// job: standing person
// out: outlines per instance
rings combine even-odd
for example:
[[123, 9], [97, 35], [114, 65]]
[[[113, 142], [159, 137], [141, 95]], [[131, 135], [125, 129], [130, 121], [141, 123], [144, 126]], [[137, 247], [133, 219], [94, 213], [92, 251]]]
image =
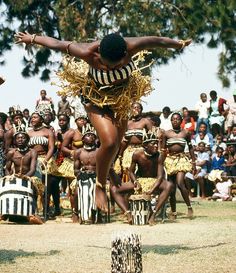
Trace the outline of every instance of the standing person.
[[[45, 178], [44, 171], [42, 174], [42, 169], [43, 169], [45, 165], [47, 168], [48, 182], [47, 197], [48, 205], [49, 207], [49, 200], [51, 193], [51, 185], [50, 174], [54, 173], [56, 167], [53, 163], [52, 158], [54, 150], [55, 139], [52, 130], [51, 130], [47, 128], [43, 125], [43, 118], [42, 113], [38, 112], [33, 112], [31, 115], [31, 122], [32, 128], [28, 132], [30, 139], [28, 144], [30, 148], [34, 149], [37, 153], [38, 157], [38, 162], [36, 172], [36, 176], [44, 182], [45, 182]], [[41, 162], [42, 166], [39, 166]]]
[[[7, 154], [6, 161], [6, 175], [12, 175], [14, 170], [14, 175], [23, 179], [29, 180], [34, 174], [36, 170], [37, 154], [35, 150], [29, 148], [28, 145], [29, 139], [29, 135], [23, 131], [19, 131], [14, 134], [14, 141], [16, 148], [12, 148]], [[34, 185], [33, 191], [34, 189], [33, 202], [33, 210], [32, 208], [33, 215], [30, 215], [28, 219], [30, 223], [37, 224], [41, 224], [43, 223], [40, 217], [35, 214], [37, 199], [37, 190]]]
[[[163, 144], [167, 150], [167, 156], [164, 162], [169, 181], [171, 181], [177, 185], [186, 204], [188, 209], [188, 217], [193, 217], [193, 210], [190, 201], [188, 191], [186, 187], [184, 178], [186, 173], [193, 171], [194, 176], [196, 172], [196, 165], [194, 152], [193, 148], [191, 144], [191, 136], [190, 132], [185, 129], [181, 129], [180, 125], [182, 121], [182, 117], [180, 113], [173, 113], [171, 116], [171, 121], [173, 129], [166, 131], [163, 138]], [[176, 201], [175, 192], [171, 193], [170, 200], [173, 218], [177, 217], [176, 216]], [[184, 153], [186, 145], [188, 145], [190, 155], [192, 162], [189, 160], [188, 155]]]
[[28, 109], [26, 108], [25, 108], [22, 113], [23, 113], [23, 120], [25, 124], [26, 128], [27, 131], [27, 128], [31, 125], [29, 124], [30, 120], [30, 113]]
[[6, 114], [2, 112], [0, 112], [0, 178], [4, 176], [4, 167], [5, 163], [4, 146], [4, 142], [5, 128], [5, 124], [8, 118]]
[[67, 109], [70, 108], [70, 104], [68, 100], [67, 101], [67, 96], [63, 95], [65, 96], [61, 96], [61, 99], [58, 103], [58, 110], [57, 115], [61, 114], [65, 114]]
[[197, 171], [194, 176], [191, 172], [186, 173], [185, 178], [186, 185], [189, 191], [189, 195], [192, 197], [193, 197], [193, 195], [191, 191], [191, 181], [189, 180], [195, 180], [199, 185], [201, 191], [201, 195], [202, 199], [205, 199], [206, 197], [205, 182], [205, 177], [207, 173], [207, 169], [208, 163], [210, 160], [209, 154], [207, 153], [205, 148], [206, 146], [207, 145], [203, 142], [200, 142], [198, 145], [198, 150], [196, 153], [196, 167]]
[[53, 111], [54, 113], [54, 105], [52, 99], [53, 98], [47, 97], [47, 93], [46, 90], [41, 90], [40, 93], [40, 98], [36, 101], [36, 105], [35, 109], [38, 111], [40, 111], [44, 112], [46, 110]]
[[83, 146], [82, 135], [82, 130], [83, 126], [86, 126], [87, 122], [88, 122], [87, 117], [82, 114], [84, 113], [81, 113], [77, 112], [78, 116], [77, 115], [75, 121], [77, 128], [75, 129], [69, 128], [69, 130], [67, 130], [63, 136], [63, 140], [61, 146], [61, 150], [64, 156], [63, 163], [59, 166], [58, 170], [61, 174], [67, 181], [69, 186], [69, 194], [72, 211], [72, 213], [75, 206], [74, 195], [71, 189], [70, 185], [71, 183], [74, 179], [75, 178], [74, 173], [74, 164], [73, 160], [75, 151]]
[[182, 110], [183, 116], [183, 120], [181, 124], [181, 128], [184, 129], [188, 130], [191, 134], [192, 135], [194, 134], [195, 130], [195, 123], [194, 118], [190, 116], [189, 111], [187, 107], [183, 107]]
[[160, 116], [161, 123], [160, 124], [160, 128], [164, 130], [168, 130], [172, 129], [171, 118], [171, 111], [170, 107], [166, 106], [162, 109], [162, 112]]
[[219, 98], [216, 91], [212, 90], [210, 93], [211, 100], [210, 101], [210, 112], [209, 121], [213, 137], [214, 137], [218, 134], [224, 135], [224, 130], [223, 126], [225, 119], [224, 115], [226, 115], [225, 107], [227, 107], [226, 102], [226, 100], [222, 98]]
[[[71, 79], [70, 83], [66, 90], [78, 94], [78, 87], [81, 88], [82, 97], [89, 119], [95, 128], [101, 144], [96, 156], [97, 181], [96, 194], [96, 200], [98, 207], [107, 212], [107, 205], [105, 187], [109, 170], [118, 152], [120, 144], [126, 129], [131, 103], [140, 99], [140, 97], [150, 92], [151, 89], [149, 77], [142, 76], [141, 72], [136, 65], [140, 59], [134, 60], [136, 54], [142, 51], [159, 47], [164, 48], [169, 48], [182, 49], [190, 44], [192, 40], [178, 41], [165, 37], [150, 36], [142, 37], [130, 37], [124, 38], [120, 35], [115, 33], [107, 35], [101, 40], [89, 43], [79, 43], [71, 41], [62, 41], [49, 37], [41, 36], [34, 34], [32, 35], [26, 32], [20, 32], [15, 35], [17, 40], [16, 43], [37, 44], [59, 51], [66, 52], [72, 56], [82, 59], [80, 63], [85, 68], [74, 70], [73, 61], [70, 60], [65, 71], [59, 74], [63, 78], [68, 80]], [[79, 83], [76, 86], [75, 82]]]
[[59, 185], [61, 181], [62, 187], [66, 188], [67, 184], [66, 180], [59, 171], [59, 168], [63, 162], [64, 158], [64, 156], [61, 150], [62, 143], [64, 135], [69, 129], [69, 118], [65, 113], [59, 115], [58, 118], [59, 129], [55, 132], [55, 146], [53, 158], [54, 158], [56, 166], [57, 166], [57, 170], [51, 174], [50, 181], [51, 179], [51, 193], [53, 198], [54, 208], [54, 216], [58, 216], [61, 214], [60, 203], [60, 189]]
[[209, 100], [207, 98], [207, 94], [205, 93], [201, 93], [200, 96], [200, 100], [196, 102], [195, 109], [198, 113], [198, 116], [196, 128], [196, 132], [198, 133], [199, 127], [201, 122], [204, 122], [207, 126], [207, 132], [209, 132], [209, 122], [208, 118], [209, 114], [210, 104]]
[[46, 128], [50, 129], [55, 135], [55, 130], [54, 126], [58, 124], [56, 124], [54, 123], [55, 119], [55, 117], [53, 113], [53, 112], [48, 109], [49, 110], [45, 110], [43, 113], [43, 115], [44, 123], [43, 121], [45, 128]]
[[8, 152], [9, 148], [13, 147], [14, 145], [13, 141], [13, 137], [17, 130], [18, 131], [20, 127], [23, 130], [25, 130], [26, 127], [23, 118], [23, 113], [19, 110], [14, 110], [11, 114], [10, 119], [11, 117], [11, 123], [12, 127], [7, 130], [6, 131], [4, 136], [5, 146], [5, 151]]
[[121, 168], [123, 172], [123, 180], [128, 182], [129, 178], [128, 171], [130, 167], [131, 162], [133, 153], [136, 150], [141, 148], [142, 150], [142, 140], [144, 131], [147, 130], [145, 131], [151, 130], [152, 126], [152, 124], [151, 120], [142, 116], [143, 107], [142, 107], [141, 103], [137, 102], [136, 102], [131, 105], [132, 111], [132, 115], [128, 122], [127, 126], [127, 130], [121, 143], [119, 154], [117, 159], [121, 161]]

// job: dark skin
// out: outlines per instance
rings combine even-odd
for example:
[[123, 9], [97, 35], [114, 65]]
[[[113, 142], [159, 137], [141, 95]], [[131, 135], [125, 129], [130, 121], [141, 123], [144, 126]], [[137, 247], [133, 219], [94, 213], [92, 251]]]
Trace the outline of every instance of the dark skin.
[[[8, 130], [7, 130], [4, 136], [5, 146], [5, 152], [8, 152], [9, 148], [13, 146], [13, 136], [15, 132], [14, 128], [12, 127]], [[21, 115], [17, 115], [13, 117], [12, 123], [16, 126], [17, 126], [22, 123], [23, 123], [23, 116]]]
[[[28, 143], [28, 139], [26, 135], [21, 133], [18, 133], [14, 139], [15, 141], [16, 148], [11, 149], [7, 154], [6, 161], [6, 175], [11, 175], [13, 174], [12, 170], [12, 166], [13, 164], [15, 170], [15, 174], [14, 175], [23, 179], [28, 179], [28, 178], [33, 176], [36, 170], [37, 155], [36, 151], [32, 149], [28, 149], [25, 151], [19, 151], [17, 148], [23, 149], [27, 148]], [[43, 223], [40, 217], [36, 215], [30, 215], [28, 218], [29, 223], [34, 224], [41, 224]], [[37, 198], [36, 191], [34, 194], [35, 201], [36, 203]]]
[[168, 181], [164, 177], [164, 158], [162, 154], [158, 152], [158, 141], [151, 141], [143, 145], [144, 150], [137, 151], [133, 154], [132, 161], [130, 169], [130, 173], [131, 181], [135, 184], [137, 183], [135, 173], [136, 166], [138, 166], [138, 172], [140, 177], [155, 178], [157, 179], [153, 186], [151, 190], [146, 193], [149, 194], [154, 194], [158, 190], [161, 192], [158, 198], [158, 201], [156, 205], [155, 210], [151, 215], [149, 219], [149, 224], [154, 226], [155, 222], [155, 216], [164, 204], [168, 198], [171, 192], [174, 188], [174, 184]]
[[[138, 103], [134, 103], [132, 106], [132, 116], [130, 120], [128, 120], [127, 129], [127, 130], [140, 129], [146, 129], [147, 131], [151, 129], [152, 127], [152, 123], [150, 120], [150, 119], [142, 117], [142, 106]], [[137, 144], [142, 144], [142, 137], [136, 136], [132, 136], [128, 139], [126, 138], [122, 141], [120, 150], [119, 155], [121, 155], [122, 156], [124, 151], [127, 147], [128, 145]]]
[[[181, 126], [182, 119], [179, 114], [173, 114], [171, 118], [171, 122], [172, 124], [173, 130], [169, 130], [165, 132], [163, 139], [163, 145], [165, 148], [167, 139], [172, 138], [185, 138], [189, 148], [189, 151], [192, 161], [195, 162], [195, 159], [193, 147], [190, 145], [191, 137], [191, 133], [185, 129], [181, 129], [180, 124]], [[185, 185], [184, 181], [185, 173], [181, 171], [175, 175], [169, 176], [169, 180], [174, 182], [175, 183], [176, 183], [180, 190], [182, 196], [185, 202], [188, 207], [188, 217], [192, 217], [193, 212], [190, 201], [188, 191]], [[185, 149], [185, 146], [178, 144], [173, 144], [170, 146], [168, 146], [168, 151], [170, 154], [177, 153], [183, 153]], [[176, 202], [175, 193], [176, 192], [172, 193], [170, 197], [170, 201], [172, 209], [172, 212], [176, 212]], [[196, 165], [193, 165], [193, 172], [195, 175], [196, 171]]]
[[81, 148], [75, 151], [74, 158], [74, 168], [75, 176], [77, 177], [79, 176], [81, 167], [83, 167], [83, 170], [87, 170], [93, 172], [97, 171], [96, 170], [96, 155], [97, 151], [96, 144], [96, 136], [93, 134], [86, 134], [83, 138], [83, 140], [84, 144], [90, 147], [93, 147], [94, 145], [94, 149], [92, 150], [87, 150], [83, 148]]
[[[14, 166], [15, 172], [16, 175], [22, 177], [27, 176], [25, 177], [30, 177], [34, 175], [36, 169], [37, 153], [34, 149], [29, 149], [25, 151], [20, 151], [16, 148], [12, 148], [7, 154], [6, 161], [6, 175], [11, 175], [13, 174], [12, 165]], [[15, 143], [17, 148], [23, 149], [27, 147], [28, 140], [24, 133], [23, 134], [19, 133], [15, 138]]]
[[46, 164], [48, 160], [52, 157], [54, 149], [54, 144], [55, 140], [53, 132], [50, 129], [43, 127], [43, 121], [41, 117], [38, 114], [34, 113], [31, 116], [31, 124], [33, 128], [33, 129], [28, 132], [28, 133], [30, 137], [39, 136], [43, 136], [47, 138], [48, 140], [48, 145], [46, 146], [40, 145], [36, 145], [32, 148], [39, 154], [44, 154], [46, 155], [45, 160], [45, 164]]
[[[194, 177], [194, 178], [199, 185], [201, 190], [203, 200], [204, 199], [206, 198], [205, 187], [205, 182], [204, 177], [201, 177], [196, 173]], [[198, 151], [201, 153], [205, 152], [206, 148], [206, 147], [205, 143], [201, 142], [198, 145]], [[187, 177], [186, 179], [185, 177], [186, 181], [186, 185], [188, 189], [190, 196], [193, 197], [191, 191], [191, 187], [190, 182]], [[201, 160], [203, 161], [197, 161], [195, 165], [201, 167], [205, 165], [207, 161], [205, 160]]]
[[[83, 138], [83, 143], [89, 147], [93, 147], [95, 148], [91, 150], [87, 150], [83, 148], [77, 149], [74, 154], [74, 173], [77, 178], [79, 178], [80, 173], [82, 167], [85, 172], [85, 170], [89, 172], [95, 172], [96, 170], [96, 154], [98, 149], [96, 147], [96, 136], [93, 134], [86, 134]], [[78, 216], [74, 214], [72, 218], [73, 222], [78, 222]], [[78, 210], [78, 207], [74, 209]]]
[[76, 149], [79, 149], [72, 143], [74, 142], [81, 141], [82, 139], [82, 128], [85, 124], [86, 126], [87, 121], [86, 119], [81, 117], [81, 118], [76, 119], [76, 121], [77, 129], [70, 129], [65, 133], [62, 144], [62, 148], [61, 149], [64, 155], [68, 157], [71, 157]]
[[62, 96], [61, 99], [62, 100], [58, 102], [58, 115], [61, 113], [66, 113], [66, 109], [70, 108], [70, 104], [69, 101], [68, 101], [66, 96]]
[[[33, 36], [26, 32], [20, 32], [15, 35], [18, 43], [23, 43], [30, 44], [33, 38], [35, 44], [41, 45], [58, 51], [65, 52], [69, 51], [71, 55], [81, 59], [88, 63], [92, 67], [96, 69], [109, 70], [121, 67], [129, 63], [133, 55], [143, 50], [148, 49], [157, 48], [155, 47], [181, 49], [191, 43], [191, 39], [184, 42], [178, 41], [165, 37], [150, 36], [140, 37], [124, 38], [127, 50], [124, 53], [126, 54], [121, 59], [114, 62], [108, 59], [103, 59], [99, 52], [100, 40], [90, 43], [79, 43], [67, 41], [61, 41], [50, 37], [42, 36]], [[101, 186], [96, 188], [97, 204], [102, 210], [107, 211], [107, 203], [105, 189], [106, 180], [111, 166], [118, 152], [121, 141], [127, 127], [127, 120], [123, 120], [120, 124], [113, 114], [106, 110], [88, 103], [85, 108], [88, 114], [88, 116], [97, 133], [101, 143], [96, 158], [97, 178]], [[121, 80], [113, 83], [114, 84], [120, 84]]]

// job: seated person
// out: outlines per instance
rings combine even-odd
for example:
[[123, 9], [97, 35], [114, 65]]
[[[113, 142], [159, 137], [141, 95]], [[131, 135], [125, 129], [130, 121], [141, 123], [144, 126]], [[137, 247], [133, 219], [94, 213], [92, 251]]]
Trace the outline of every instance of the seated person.
[[236, 145], [236, 124], [235, 124], [232, 126], [232, 130], [228, 138], [227, 137], [227, 142], [231, 142], [232, 144]]
[[232, 176], [236, 176], [236, 152], [235, 145], [233, 144], [228, 143], [227, 149], [224, 156], [225, 156], [226, 160], [225, 166], [226, 168], [227, 175]]
[[202, 121], [199, 125], [199, 132], [193, 136], [192, 140], [191, 141], [194, 148], [196, 148], [199, 142], [205, 142], [208, 147], [209, 144], [209, 148], [212, 149], [213, 145], [213, 138], [212, 134], [208, 133], [207, 130], [207, 124], [203, 122]]
[[[20, 178], [29, 180], [34, 174], [36, 170], [37, 154], [35, 150], [29, 148], [28, 145], [29, 139], [29, 135], [25, 132], [18, 131], [14, 135], [14, 141], [16, 148], [11, 148], [7, 154], [6, 163], [6, 175], [10, 175], [14, 174], [16, 176]], [[35, 214], [37, 195], [37, 187], [33, 182], [34, 187], [34, 191], [33, 214], [35, 215], [30, 215], [28, 219], [29, 222], [35, 224], [41, 224], [43, 223], [40, 217]]]
[[227, 146], [228, 145], [224, 142], [223, 137], [223, 136], [218, 134], [215, 139], [215, 143], [212, 148], [212, 154], [215, 154], [216, 149], [218, 146], [222, 147], [224, 151], [226, 150]]
[[199, 184], [201, 192], [201, 196], [203, 199], [206, 198], [205, 185], [205, 177], [207, 173], [207, 165], [209, 161], [210, 160], [209, 155], [205, 150], [205, 148], [206, 144], [204, 142], [200, 142], [198, 145], [198, 152], [196, 152], [196, 166], [197, 172], [194, 176], [191, 172], [186, 173], [185, 177], [186, 185], [189, 191], [191, 197], [193, 197], [193, 195], [191, 192], [191, 180], [194, 180]]
[[215, 188], [216, 188], [214, 193], [211, 198], [212, 198], [212, 200], [230, 201], [232, 200], [231, 192], [232, 180], [227, 177], [227, 173], [225, 172], [224, 171], [221, 175], [221, 179], [218, 179], [217, 184], [216, 182]]
[[216, 181], [216, 179], [220, 176], [223, 171], [225, 171], [226, 161], [225, 156], [224, 158], [223, 152], [224, 152], [222, 147], [217, 147], [216, 150], [216, 154], [213, 156], [211, 164], [211, 170], [208, 176], [208, 180], [212, 181], [212, 182]]
[[163, 154], [158, 151], [158, 140], [156, 135], [151, 132], [146, 133], [148, 134], [144, 134], [143, 141], [143, 150], [138, 150], [133, 153], [130, 169], [130, 176], [131, 180], [134, 184], [136, 190], [143, 193], [152, 194], [159, 194], [158, 200], [154, 210], [151, 213], [149, 220], [149, 224], [151, 225], [155, 224], [155, 217], [158, 213], [166, 201], [170, 194], [174, 189], [174, 184], [168, 181], [164, 177], [164, 161]]

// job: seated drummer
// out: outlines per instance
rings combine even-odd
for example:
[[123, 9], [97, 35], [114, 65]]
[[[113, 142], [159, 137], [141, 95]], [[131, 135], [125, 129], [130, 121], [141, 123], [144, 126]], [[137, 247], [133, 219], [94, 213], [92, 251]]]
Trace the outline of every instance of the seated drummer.
[[[29, 136], [26, 132], [22, 131], [19, 131], [15, 133], [13, 138], [14, 142], [16, 148], [13, 148], [8, 151], [6, 158], [6, 175], [14, 175], [20, 178], [25, 179], [30, 179], [34, 174], [36, 170], [37, 154], [37, 152], [33, 149], [28, 148]], [[28, 219], [30, 223], [38, 224], [42, 224], [43, 223], [40, 217], [36, 215], [32, 215]], [[33, 211], [35, 210], [37, 196], [36, 189], [34, 189], [35, 191], [34, 198], [35, 196]]]
[[171, 192], [174, 188], [174, 184], [168, 181], [164, 177], [164, 168], [163, 161], [164, 163], [164, 158], [162, 153], [158, 151], [158, 144], [157, 133], [154, 131], [150, 131], [143, 135], [143, 150], [135, 151], [132, 157], [132, 160], [130, 168], [130, 177], [136, 191], [136, 192], [150, 194], [148, 195], [159, 193], [158, 201], [154, 210], [153, 210], [149, 219], [149, 224], [154, 226], [155, 222], [155, 215], [157, 215], [169, 196]]

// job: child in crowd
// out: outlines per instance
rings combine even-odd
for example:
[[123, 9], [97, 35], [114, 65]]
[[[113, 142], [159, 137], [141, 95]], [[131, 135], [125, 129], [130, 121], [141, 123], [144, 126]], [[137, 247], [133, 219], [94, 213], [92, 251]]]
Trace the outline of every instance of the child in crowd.
[[223, 154], [224, 151], [222, 147], [217, 147], [216, 150], [216, 154], [213, 156], [211, 164], [211, 170], [208, 176], [208, 180], [215, 182], [221, 175], [223, 171], [225, 171], [226, 160]]
[[219, 179], [215, 186], [216, 187], [215, 192], [212, 196], [212, 200], [230, 201], [232, 201], [231, 190], [232, 183], [231, 179], [229, 179], [226, 172], [223, 172], [221, 175], [221, 179]]
[[227, 141], [227, 142], [231, 142], [234, 143], [232, 142], [236, 143], [236, 125], [235, 123], [232, 127], [232, 129], [231, 133], [228, 138]]

